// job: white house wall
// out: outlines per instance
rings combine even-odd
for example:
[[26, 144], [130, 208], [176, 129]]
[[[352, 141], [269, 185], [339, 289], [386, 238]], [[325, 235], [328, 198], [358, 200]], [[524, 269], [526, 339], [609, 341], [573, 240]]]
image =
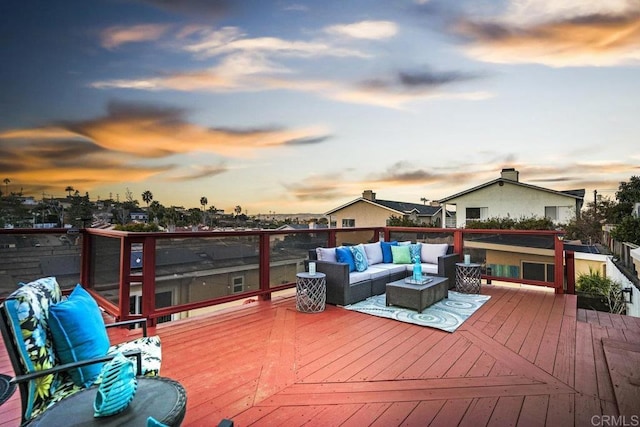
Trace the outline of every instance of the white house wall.
[[480, 219], [499, 217], [504, 218], [508, 217], [517, 220], [523, 217], [532, 217], [545, 218], [545, 206], [559, 206], [557, 223], [567, 223], [575, 214], [576, 203], [575, 198], [551, 192], [542, 191], [506, 182], [501, 186], [497, 183], [477, 190], [447, 201], [447, 204], [456, 204], [456, 211], [457, 227], [464, 227], [466, 223], [466, 208], [486, 208], [481, 210], [482, 214], [487, 216]]

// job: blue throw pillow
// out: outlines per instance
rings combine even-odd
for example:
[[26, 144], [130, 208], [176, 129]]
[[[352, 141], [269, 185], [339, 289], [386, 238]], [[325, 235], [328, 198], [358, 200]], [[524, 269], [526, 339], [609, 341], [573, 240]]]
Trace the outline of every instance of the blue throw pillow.
[[349, 271], [352, 272], [356, 270], [355, 261], [352, 253], [350, 249], [346, 247], [337, 247], [336, 250], [336, 256], [337, 262], [341, 263], [345, 263], [349, 265]]
[[411, 261], [411, 263], [420, 263], [421, 261], [421, 244], [419, 243], [415, 243], [417, 244], [413, 244], [409, 245]]
[[395, 246], [399, 245], [397, 241], [393, 241], [389, 242], [380, 242], [382, 250], [383, 256], [383, 263], [392, 263], [393, 261], [391, 250], [391, 246]]
[[[102, 315], [96, 302], [86, 290], [77, 285], [67, 299], [51, 306], [50, 309], [49, 324], [56, 353], [62, 363], [70, 363], [103, 356], [107, 354], [110, 345]], [[103, 363], [97, 363], [69, 371], [73, 381], [77, 386], [88, 387], [93, 383], [100, 373]]]
[[360, 244], [355, 246], [351, 246], [350, 249], [354, 258], [355, 266], [356, 271], [360, 272], [365, 271], [368, 267], [368, 263], [365, 249], [363, 245], [364, 244]]

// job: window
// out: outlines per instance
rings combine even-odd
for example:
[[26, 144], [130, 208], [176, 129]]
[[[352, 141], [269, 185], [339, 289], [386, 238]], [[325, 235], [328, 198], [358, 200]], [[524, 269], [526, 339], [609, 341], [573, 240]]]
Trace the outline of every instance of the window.
[[522, 278], [524, 279], [541, 281], [548, 282], [553, 282], [554, 280], [555, 267], [554, 264], [541, 263], [529, 262], [522, 262]]
[[343, 228], [348, 227], [355, 227], [355, 219], [342, 219], [342, 226]]
[[244, 276], [237, 276], [232, 278], [232, 292], [235, 293], [239, 293], [244, 291]]
[[466, 219], [469, 220], [482, 220], [487, 219], [488, 215], [488, 208], [486, 207], [468, 207], [470, 208], [466, 208]]
[[[157, 308], [170, 307], [172, 304], [172, 291], [167, 291], [165, 292], [160, 292], [156, 293], [155, 298], [155, 307]], [[130, 295], [130, 314], [142, 314], [142, 298], [141, 294]], [[172, 315], [165, 315], [157, 318], [157, 323], [161, 323], [168, 322], [172, 320]]]
[[547, 218], [553, 220], [558, 220], [558, 208], [555, 206], [545, 206], [545, 218]]

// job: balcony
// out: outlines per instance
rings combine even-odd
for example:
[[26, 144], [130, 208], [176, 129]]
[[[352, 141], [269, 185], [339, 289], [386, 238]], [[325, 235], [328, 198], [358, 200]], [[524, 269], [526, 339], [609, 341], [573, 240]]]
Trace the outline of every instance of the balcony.
[[[626, 379], [640, 361], [640, 322], [637, 318], [576, 309], [576, 296], [565, 293], [563, 257], [557, 265], [557, 233], [516, 234], [517, 244], [504, 245], [509, 233], [464, 234], [452, 230], [383, 229], [306, 231], [294, 238], [284, 238], [297, 232], [277, 233], [268, 232], [191, 235], [144, 235], [87, 231], [77, 234], [77, 245], [58, 245], [41, 254], [42, 258], [53, 256], [62, 264], [40, 261], [40, 269], [78, 266], [77, 274], [61, 274], [63, 287], [81, 280], [102, 303], [107, 318], [135, 317], [137, 308], [154, 322], [151, 331], [161, 336], [163, 347], [162, 375], [181, 381], [188, 393], [186, 426], [214, 425], [222, 418], [232, 418], [236, 425], [509, 425], [589, 425], [601, 423], [603, 415], [629, 419], [637, 413], [638, 388]], [[430, 241], [442, 238], [486, 265], [508, 265], [516, 246], [531, 245], [525, 258], [545, 263], [544, 276], [524, 279], [509, 268], [486, 269], [482, 292], [493, 297], [453, 334], [328, 306], [323, 313], [307, 314], [296, 312], [292, 283], [309, 247], [366, 241], [379, 238]], [[174, 274], [182, 275], [182, 286], [188, 287], [199, 281], [217, 283], [219, 273], [233, 278], [241, 270], [254, 271], [235, 294], [232, 280], [224, 282], [225, 295], [196, 294], [196, 299], [172, 298], [168, 306], [156, 307], [157, 294]], [[234, 239], [245, 249], [228, 249], [233, 256], [188, 258], [183, 251], [170, 252], [171, 247], [190, 247], [190, 253], [202, 254], [202, 248], [224, 246]], [[0, 425], [18, 425], [20, 400], [17, 393], [0, 408]], [[3, 345], [0, 351], [0, 372], [13, 374]], [[117, 331], [111, 341], [124, 340], [129, 332]], [[181, 262], [165, 262], [159, 254], [164, 252]], [[142, 252], [141, 268], [135, 256]], [[26, 247], [39, 251], [46, 245]], [[494, 258], [498, 252], [506, 252], [502, 258]], [[3, 266], [6, 277], [12, 269]]]

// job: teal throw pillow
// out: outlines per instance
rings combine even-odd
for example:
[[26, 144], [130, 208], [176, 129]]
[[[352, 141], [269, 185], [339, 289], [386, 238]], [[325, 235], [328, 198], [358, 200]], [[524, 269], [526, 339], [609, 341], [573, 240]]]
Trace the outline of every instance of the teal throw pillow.
[[368, 267], [368, 263], [365, 249], [362, 243], [358, 245], [350, 247], [354, 260], [355, 266], [355, 270], [359, 272], [365, 271]]
[[410, 249], [408, 245], [403, 245], [401, 246], [391, 246], [391, 250], [394, 264], [411, 264]]
[[395, 241], [387, 242], [382, 241], [384, 242], [380, 242], [381, 247], [383, 256], [383, 263], [392, 263], [393, 259], [391, 251], [391, 246], [397, 246], [399, 242]]
[[355, 261], [352, 253], [350, 249], [346, 247], [337, 247], [336, 250], [336, 258], [338, 263], [345, 263], [349, 265], [349, 271], [352, 272], [356, 270]]
[[[106, 355], [110, 346], [109, 340], [101, 313], [97, 304], [90, 294], [79, 285], [77, 285], [67, 299], [55, 304], [50, 307], [49, 325], [51, 332], [55, 350], [62, 363], [70, 363], [100, 357]], [[102, 362], [75, 369], [70, 371], [73, 382], [79, 386], [86, 387], [92, 384], [101, 372]]]
[[413, 244], [409, 245], [410, 253], [411, 263], [420, 263], [421, 261], [421, 244], [419, 243], [415, 243], [417, 244]]

